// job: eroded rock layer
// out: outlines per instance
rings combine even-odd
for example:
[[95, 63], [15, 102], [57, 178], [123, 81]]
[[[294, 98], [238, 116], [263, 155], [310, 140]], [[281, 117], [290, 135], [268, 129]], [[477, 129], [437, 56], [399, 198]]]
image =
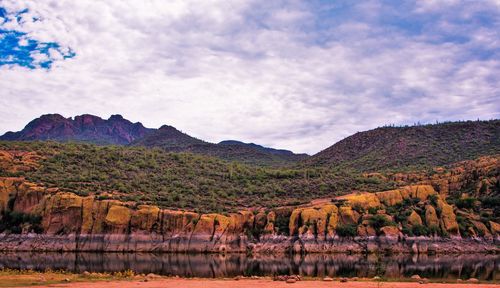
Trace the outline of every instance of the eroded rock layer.
[[135, 251], [162, 252], [238, 252], [242, 253], [281, 252], [311, 253], [338, 252], [444, 253], [457, 252], [498, 252], [499, 230], [500, 224], [493, 221], [486, 223], [471, 218], [470, 232], [474, 237], [462, 237], [457, 220], [456, 208], [448, 203], [431, 185], [412, 185], [393, 190], [374, 193], [356, 193], [343, 196], [321, 204], [263, 210], [245, 211], [228, 214], [200, 214], [192, 212], [161, 209], [155, 206], [139, 205], [111, 200], [100, 200], [93, 196], [83, 197], [56, 189], [49, 189], [27, 182], [22, 178], [0, 178], [0, 212], [4, 227], [4, 232], [0, 236], [0, 250], [25, 251]]

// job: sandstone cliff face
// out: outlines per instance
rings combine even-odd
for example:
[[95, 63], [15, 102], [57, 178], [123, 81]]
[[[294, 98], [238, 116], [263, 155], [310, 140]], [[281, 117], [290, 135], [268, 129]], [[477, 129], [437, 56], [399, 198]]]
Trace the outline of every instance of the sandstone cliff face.
[[[292, 209], [288, 215], [282, 211], [243, 211], [226, 215], [216, 214], [200, 214], [192, 212], [167, 210], [153, 206], [143, 205], [135, 206], [114, 200], [97, 200], [94, 196], [82, 197], [55, 189], [46, 189], [19, 178], [0, 178], [0, 211], [3, 215], [10, 212], [41, 216], [42, 234], [29, 233], [29, 224], [24, 225], [22, 234], [0, 234], [0, 250], [82, 251], [144, 251], [167, 252], [262, 252], [266, 251], [325, 252], [374, 252], [389, 249], [394, 252], [438, 252], [460, 249], [438, 238], [414, 238], [402, 234], [401, 225], [415, 226], [424, 224], [424, 220], [416, 211], [412, 211], [405, 223], [398, 223], [383, 209], [392, 207], [382, 203], [401, 203], [393, 199], [419, 199], [422, 203], [424, 218], [427, 225], [438, 225], [451, 235], [459, 236], [455, 210], [428, 185], [410, 186], [396, 190], [377, 193], [358, 193], [339, 197], [343, 204], [339, 207], [330, 203]], [[475, 220], [473, 228], [477, 235], [499, 239], [499, 224], [492, 222], [487, 225]], [[337, 227], [350, 225], [355, 227], [358, 235], [355, 242], [352, 238], [339, 237]], [[285, 217], [288, 225], [289, 235], [279, 233], [278, 217]], [[388, 226], [376, 228], [373, 222], [376, 214], [387, 220]], [[486, 252], [498, 249], [493, 244], [481, 244]], [[436, 194], [438, 207], [434, 207], [428, 198]], [[374, 216], [364, 209], [377, 208]], [[439, 217], [436, 208], [441, 211]], [[400, 241], [406, 237], [405, 243]]]
[[[100, 200], [93, 196], [84, 197], [55, 188], [48, 188], [29, 182], [22, 178], [0, 177], [0, 250], [91, 251], [213, 252], [347, 252], [383, 252], [389, 250], [393, 252], [436, 253], [455, 251], [481, 251], [498, 252], [497, 244], [500, 239], [500, 224], [490, 219], [483, 219], [473, 211], [461, 211], [446, 201], [446, 194], [455, 193], [462, 187], [474, 185], [476, 193], [495, 193], [490, 186], [498, 183], [498, 159], [494, 157], [483, 157], [476, 161], [468, 161], [450, 170], [437, 169], [433, 176], [417, 174], [395, 174], [391, 176], [403, 186], [397, 189], [372, 193], [358, 192], [338, 197], [329, 201], [318, 201], [299, 207], [282, 207], [271, 210], [257, 209], [228, 214], [201, 214], [192, 212], [161, 209], [155, 206], [126, 203], [115, 200]], [[0, 168], [12, 172], [36, 169], [41, 156], [33, 153], [0, 151]], [[462, 237], [465, 228], [468, 236], [476, 237], [472, 243]], [[402, 185], [408, 182], [420, 183], [415, 185]]]
[[[396, 173], [383, 176], [387, 179], [395, 181], [403, 185], [411, 183], [432, 185], [443, 198], [451, 194], [456, 195], [469, 186], [473, 192], [473, 196], [487, 195], [495, 191], [495, 187], [500, 180], [500, 157], [496, 155], [494, 156], [484, 156], [474, 160], [463, 161], [452, 165], [447, 169], [440, 167], [434, 168], [431, 174], [425, 173]], [[370, 176], [375, 177], [366, 173], [365, 176]]]

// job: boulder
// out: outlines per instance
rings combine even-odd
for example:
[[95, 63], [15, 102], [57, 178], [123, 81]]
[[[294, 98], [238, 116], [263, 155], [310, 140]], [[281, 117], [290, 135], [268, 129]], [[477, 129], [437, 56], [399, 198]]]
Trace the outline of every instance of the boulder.
[[453, 207], [440, 198], [438, 198], [438, 203], [437, 201], [438, 206], [441, 210], [441, 218], [440, 220], [441, 228], [446, 231], [452, 235], [459, 235], [459, 229], [458, 224], [456, 220], [456, 216], [453, 210]]
[[497, 223], [492, 221], [489, 221], [489, 222], [491, 229], [491, 233], [498, 236], [499, 234], [500, 236], [500, 224]]
[[407, 220], [410, 225], [412, 226], [417, 225], [422, 225], [422, 220], [418, 213], [416, 211], [412, 211]]
[[294, 210], [293, 210], [289, 220], [289, 230], [290, 236], [298, 235], [300, 216], [302, 211], [303, 210], [299, 208]]
[[45, 233], [50, 235], [59, 234], [70, 234], [79, 231], [82, 223], [82, 210], [83, 198], [71, 193], [58, 193], [54, 195], [50, 195], [40, 203], [40, 207], [42, 218], [42, 225]]
[[323, 281], [332, 282], [333, 280], [333, 278], [326, 276], [328, 277], [324, 277], [323, 280]]
[[358, 213], [351, 208], [353, 207], [347, 206], [341, 206], [339, 209], [340, 219], [342, 224], [346, 225], [353, 224], [357, 224], [360, 217], [359, 213]]
[[381, 235], [391, 237], [396, 237], [400, 235], [400, 232], [398, 228], [394, 226], [385, 226], [380, 229]]
[[14, 184], [14, 183], [22, 181], [20, 178], [1, 178], [0, 181], [0, 213], [1, 213], [6, 210], [7, 210], [8, 203], [11, 193], [12, 195], [16, 193], [16, 188]]
[[435, 208], [431, 205], [426, 205], [425, 208], [425, 221], [427, 226], [429, 227], [436, 226], [434, 227], [439, 227], [439, 221]]
[[375, 194], [382, 203], [388, 206], [393, 206], [402, 202], [403, 202], [403, 197], [400, 191], [401, 190], [391, 190], [387, 191], [379, 192], [375, 193]]
[[302, 210], [301, 217], [302, 226], [299, 230], [299, 234], [302, 234], [308, 231], [311, 233], [316, 232], [315, 236], [319, 235], [323, 235], [326, 233], [327, 215], [326, 211], [313, 208], [307, 208]]
[[115, 203], [111, 203], [107, 214], [105, 220], [105, 230], [111, 234], [124, 234], [128, 233], [131, 217], [132, 211], [128, 208]]
[[411, 186], [407, 186], [402, 189], [401, 193], [405, 195], [407, 195], [407, 197], [402, 196], [404, 197], [402, 198], [417, 198], [423, 201], [427, 200], [428, 196], [433, 195], [437, 195], [436, 191], [434, 189], [431, 185], [413, 185]]
[[327, 228], [326, 226], [327, 233], [330, 237], [334, 235], [335, 234], [335, 230], [338, 225], [339, 219], [338, 210], [337, 206], [328, 204], [324, 207], [320, 208], [326, 213], [327, 213]]
[[484, 223], [474, 220], [470, 220], [476, 230], [480, 236], [482, 236], [486, 238], [491, 238], [492, 236], [492, 235], [489, 230]]

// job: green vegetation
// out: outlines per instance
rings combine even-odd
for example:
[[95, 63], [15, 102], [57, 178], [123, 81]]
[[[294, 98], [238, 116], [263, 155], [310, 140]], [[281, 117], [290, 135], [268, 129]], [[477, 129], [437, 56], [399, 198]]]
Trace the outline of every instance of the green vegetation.
[[276, 220], [274, 224], [278, 234], [285, 235], [289, 235], [289, 223], [290, 213], [286, 214], [279, 214], [276, 216]]
[[349, 224], [345, 225], [341, 225], [337, 226], [336, 230], [337, 234], [341, 237], [353, 237], [357, 236], [357, 226], [354, 224]]
[[342, 167], [362, 171], [405, 171], [411, 171], [431, 168], [437, 166], [449, 164], [464, 160], [474, 159], [480, 156], [498, 154], [500, 153], [500, 120], [492, 120], [488, 121], [476, 121], [454, 122], [426, 125], [420, 125], [400, 127], [383, 127], [355, 134], [337, 143], [312, 157], [306, 161], [307, 165], [314, 166]]
[[370, 217], [369, 221], [370, 225], [374, 228], [378, 236], [380, 234], [380, 230], [382, 227], [389, 226], [394, 226], [397, 224], [387, 218], [387, 216], [383, 215], [374, 215]]
[[95, 195], [100, 199], [111, 198], [126, 201], [157, 205], [163, 208], [177, 208], [207, 212], [228, 212], [247, 207], [273, 207], [303, 203], [319, 197], [330, 197], [347, 193], [354, 189], [365, 191], [378, 191], [395, 188], [395, 184], [391, 182], [376, 182], [367, 181], [357, 173], [347, 169], [308, 168], [296, 169], [255, 167], [210, 157], [186, 153], [170, 153], [158, 148], [149, 149], [141, 147], [103, 146], [89, 144], [42, 142], [0, 142], [0, 150], [33, 151], [45, 157], [37, 171], [21, 171], [13, 173], [0, 169], [0, 176], [24, 176], [30, 181], [49, 187], [56, 187], [81, 195]]
[[428, 227], [424, 226], [424, 225], [417, 224], [411, 227], [411, 234], [415, 236], [428, 236], [430, 235], [430, 231]]
[[455, 205], [460, 209], [473, 209], [477, 200], [474, 198], [469, 197], [465, 198], [455, 199]]
[[4, 211], [0, 216], [0, 233], [6, 231], [15, 234], [19, 234], [23, 231], [23, 227], [26, 232], [42, 233], [43, 229], [41, 225], [41, 216], [12, 211]]

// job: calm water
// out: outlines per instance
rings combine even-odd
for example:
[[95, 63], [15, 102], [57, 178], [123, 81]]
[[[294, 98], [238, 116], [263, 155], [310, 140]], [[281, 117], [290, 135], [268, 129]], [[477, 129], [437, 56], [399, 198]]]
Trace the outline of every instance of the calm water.
[[55, 269], [62, 269], [74, 272], [115, 272], [130, 269], [138, 273], [152, 273], [172, 276], [177, 275], [185, 277], [231, 277], [239, 275], [252, 276], [252, 275], [265, 276], [284, 274], [299, 274], [305, 276], [322, 277], [326, 276], [335, 277], [372, 277], [380, 275], [390, 278], [410, 277], [415, 274], [429, 278], [450, 279], [454, 280], [458, 278], [467, 279], [471, 277], [492, 281], [500, 281], [500, 255], [424, 256], [413, 256], [409, 255], [380, 257], [374, 256], [348, 255], [299, 255], [282, 257], [274, 256], [258, 256], [249, 257], [242, 255], [177, 254], [167, 254], [73, 253], [0, 253], [0, 268], [31, 269], [38, 270]]

